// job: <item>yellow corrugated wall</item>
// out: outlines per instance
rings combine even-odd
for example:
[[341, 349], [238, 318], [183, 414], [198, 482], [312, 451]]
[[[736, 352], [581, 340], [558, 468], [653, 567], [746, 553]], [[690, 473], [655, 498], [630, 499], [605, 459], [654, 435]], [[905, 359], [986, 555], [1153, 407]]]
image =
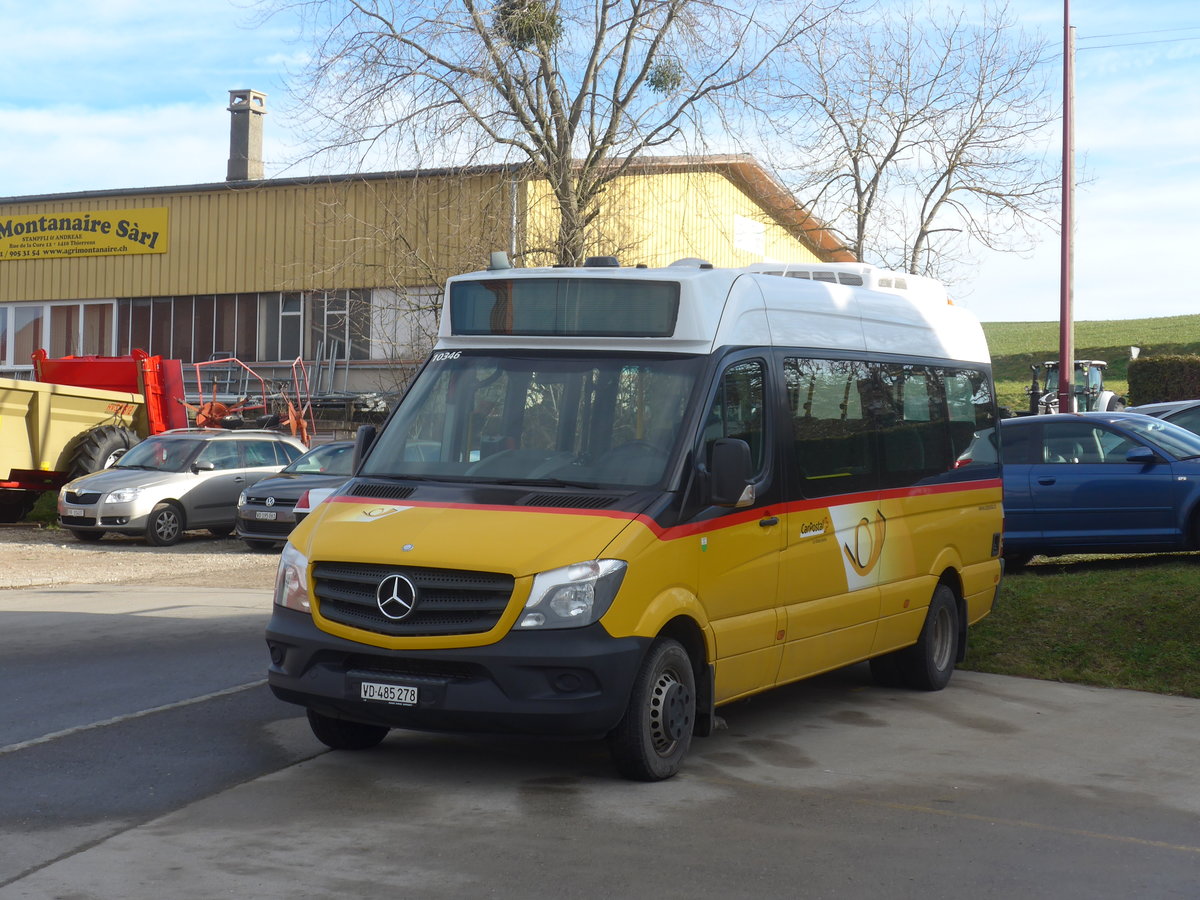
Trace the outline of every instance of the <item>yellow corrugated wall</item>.
[[[589, 254], [617, 256], [622, 265], [662, 266], [686, 257], [700, 258], [722, 267], [764, 262], [818, 262], [818, 255], [765, 212], [762, 207], [726, 177], [718, 172], [693, 171], [621, 177], [613, 182], [605, 194], [601, 213], [589, 231]], [[553, 247], [558, 219], [547, 182], [530, 182], [527, 186], [526, 248]], [[547, 253], [530, 253], [525, 265], [546, 265], [555, 262]]]
[[163, 254], [88, 256], [63, 259], [0, 260], [0, 301], [59, 300], [370, 287], [410, 284], [426, 285], [455, 272], [484, 266], [488, 249], [508, 249], [510, 212], [507, 182], [497, 173], [460, 177], [394, 178], [378, 177], [298, 183], [286, 182], [212, 189], [53, 198], [43, 201], [0, 205], [0, 219], [16, 215], [82, 213], [91, 211], [165, 207], [168, 211], [169, 250]]

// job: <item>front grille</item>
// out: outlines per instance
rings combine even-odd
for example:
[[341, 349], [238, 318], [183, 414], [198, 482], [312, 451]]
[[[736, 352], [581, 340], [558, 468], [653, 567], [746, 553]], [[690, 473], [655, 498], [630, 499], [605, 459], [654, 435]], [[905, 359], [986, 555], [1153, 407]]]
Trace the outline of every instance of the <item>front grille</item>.
[[[322, 616], [337, 623], [389, 636], [409, 636], [485, 633], [496, 625], [506, 608], [514, 587], [514, 579], [510, 575], [474, 571], [365, 564], [318, 562], [313, 567], [313, 589]], [[390, 619], [379, 610], [377, 589], [381, 581], [390, 574], [403, 574], [416, 588], [417, 596], [414, 611], [401, 621]]]
[[295, 523], [291, 521], [284, 522], [249, 519], [244, 519], [242, 526], [244, 530], [256, 534], [288, 535], [293, 530]]
[[64, 494], [65, 503], [79, 505], [90, 505], [98, 503], [100, 501], [102, 494], [98, 492], [83, 492], [79, 493], [68, 491]]
[[96, 524], [96, 519], [93, 517], [79, 516], [60, 516], [61, 524], [65, 527], [94, 527]]
[[247, 504], [256, 505], [260, 505], [267, 509], [265, 501], [269, 497], [274, 497], [274, 502], [273, 506], [285, 508], [292, 508], [298, 501], [299, 497], [283, 496], [276, 494], [261, 493], [255, 494], [247, 492]]

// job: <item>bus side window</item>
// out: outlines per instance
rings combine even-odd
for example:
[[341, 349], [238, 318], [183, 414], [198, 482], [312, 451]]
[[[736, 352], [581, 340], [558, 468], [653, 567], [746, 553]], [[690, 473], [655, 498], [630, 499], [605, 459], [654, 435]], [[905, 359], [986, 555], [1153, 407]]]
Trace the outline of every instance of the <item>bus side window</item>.
[[868, 365], [860, 360], [785, 359], [784, 371], [792, 430], [792, 451], [789, 469], [794, 486], [789, 492], [795, 496], [813, 498], [871, 490], [876, 484], [875, 455], [871, 425], [859, 386], [870, 379]]
[[765, 394], [765, 374], [764, 363], [758, 359], [735, 364], [724, 373], [705, 421], [703, 434], [705, 459], [710, 460], [712, 444], [719, 438], [735, 438], [745, 441], [750, 447], [756, 473], [762, 472], [765, 446], [764, 428]]

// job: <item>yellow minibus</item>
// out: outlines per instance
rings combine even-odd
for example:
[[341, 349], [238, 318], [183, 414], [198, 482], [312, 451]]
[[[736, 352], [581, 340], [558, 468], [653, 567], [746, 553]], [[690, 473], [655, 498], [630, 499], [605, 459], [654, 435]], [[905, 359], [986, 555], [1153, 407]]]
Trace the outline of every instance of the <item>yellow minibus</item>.
[[359, 429], [355, 475], [293, 531], [282, 553], [269, 629], [269, 684], [277, 697], [304, 707], [316, 738], [334, 749], [372, 748], [393, 728], [570, 736], [607, 740], [617, 770], [628, 778], [658, 781], [679, 771], [693, 738], [711, 733], [719, 706], [774, 687], [868, 659], [876, 681], [926, 690], [944, 688], [965, 649], [967, 628], [990, 611], [1001, 580], [1001, 483], [997, 454], [978, 451], [995, 429], [996, 409], [988, 352], [980, 325], [933, 281], [849, 263], [719, 269], [692, 259], [659, 269], [622, 267], [605, 257], [578, 268], [518, 269], [498, 259], [490, 269], [449, 279], [436, 347], [382, 428]]

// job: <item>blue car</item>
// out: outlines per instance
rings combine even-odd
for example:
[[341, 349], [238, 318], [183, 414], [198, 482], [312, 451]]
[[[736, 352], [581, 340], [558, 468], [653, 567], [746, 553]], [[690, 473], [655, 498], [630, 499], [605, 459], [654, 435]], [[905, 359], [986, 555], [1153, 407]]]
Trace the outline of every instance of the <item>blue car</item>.
[[1200, 549], [1200, 435], [1158, 418], [1127, 412], [1099, 412], [1024, 417], [1004, 420], [1000, 426], [1005, 520], [1004, 555], [1009, 564], [1021, 565], [1034, 555], [1176, 551]]

